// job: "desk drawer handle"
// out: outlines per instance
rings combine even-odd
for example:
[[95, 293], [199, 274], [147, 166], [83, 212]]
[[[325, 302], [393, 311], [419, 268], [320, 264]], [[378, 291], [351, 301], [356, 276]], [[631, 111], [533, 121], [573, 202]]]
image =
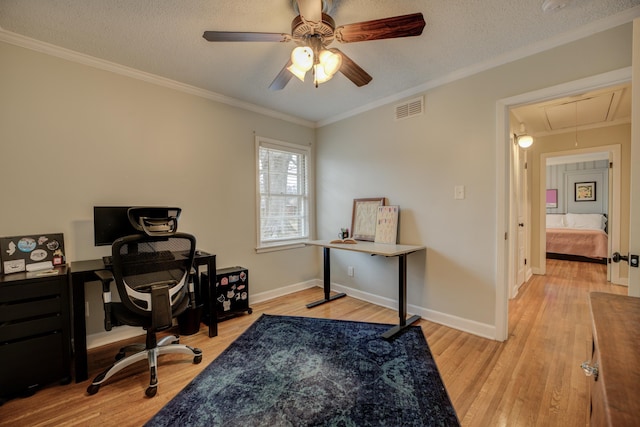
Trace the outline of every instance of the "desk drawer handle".
[[586, 376], [593, 376], [595, 381], [596, 379], [597, 381], [598, 373], [598, 365], [597, 363], [593, 366], [590, 365], [589, 362], [586, 361], [581, 364], [581, 368], [582, 368]]

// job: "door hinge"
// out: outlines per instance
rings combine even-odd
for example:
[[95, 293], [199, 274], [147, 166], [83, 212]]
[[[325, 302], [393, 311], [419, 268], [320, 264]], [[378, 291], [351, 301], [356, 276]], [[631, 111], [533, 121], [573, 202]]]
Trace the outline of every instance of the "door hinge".
[[508, 234], [506, 231], [504, 234], [504, 240], [507, 240], [508, 238]]
[[527, 260], [525, 257], [524, 261], [524, 265], [527, 265]]
[[524, 169], [527, 170], [528, 166], [528, 162], [525, 162], [524, 165]]
[[609, 168], [612, 169], [613, 167], [613, 162], [609, 162]]

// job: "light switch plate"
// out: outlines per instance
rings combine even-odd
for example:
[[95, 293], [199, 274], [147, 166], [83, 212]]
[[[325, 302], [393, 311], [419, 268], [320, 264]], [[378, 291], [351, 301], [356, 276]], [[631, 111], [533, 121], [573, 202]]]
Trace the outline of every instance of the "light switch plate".
[[456, 185], [454, 188], [454, 199], [459, 200], [461, 200], [465, 198], [465, 189], [464, 185]]

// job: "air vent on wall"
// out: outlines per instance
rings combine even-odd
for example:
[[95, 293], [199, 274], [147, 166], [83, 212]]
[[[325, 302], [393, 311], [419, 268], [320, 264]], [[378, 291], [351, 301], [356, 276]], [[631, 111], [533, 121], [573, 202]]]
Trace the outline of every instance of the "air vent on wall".
[[424, 106], [424, 97], [419, 97], [406, 102], [395, 106], [395, 121], [401, 120], [423, 114]]

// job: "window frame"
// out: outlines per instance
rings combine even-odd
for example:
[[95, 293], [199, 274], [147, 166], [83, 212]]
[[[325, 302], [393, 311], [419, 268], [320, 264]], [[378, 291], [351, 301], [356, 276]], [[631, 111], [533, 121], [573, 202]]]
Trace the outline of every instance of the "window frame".
[[[315, 221], [314, 214], [315, 210], [313, 194], [314, 185], [313, 178], [313, 151], [311, 145], [295, 144], [259, 136], [255, 136], [255, 177], [256, 187], [255, 191], [256, 215], [256, 252], [258, 253], [304, 247], [304, 243], [310, 240], [315, 226]], [[263, 242], [261, 234], [261, 196], [262, 198], [260, 183], [260, 148], [273, 149], [303, 155], [306, 157], [306, 186], [307, 190], [306, 199], [307, 210], [306, 221], [307, 225], [306, 236], [280, 240], [271, 242]]]

